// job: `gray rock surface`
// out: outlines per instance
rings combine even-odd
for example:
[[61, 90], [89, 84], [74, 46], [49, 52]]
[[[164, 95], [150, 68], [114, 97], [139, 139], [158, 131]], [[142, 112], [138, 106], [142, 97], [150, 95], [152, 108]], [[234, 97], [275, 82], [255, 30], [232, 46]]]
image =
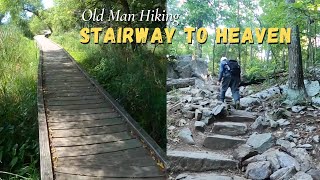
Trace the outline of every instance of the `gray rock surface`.
[[245, 144], [242, 144], [244, 145], [240, 145], [237, 149], [234, 150], [233, 157], [241, 162], [244, 161], [244, 160], [254, 156], [258, 154], [259, 153], [250, 146]]
[[280, 165], [282, 168], [289, 167], [295, 167], [295, 168], [298, 172], [300, 169], [300, 165], [298, 161], [294, 158], [287, 154], [283, 152], [278, 152], [277, 155], [278, 160]]
[[262, 153], [273, 146], [274, 144], [274, 139], [272, 135], [272, 133], [267, 133], [261, 134], [253, 133], [249, 138], [246, 143], [247, 144], [255, 149], [260, 153]]
[[307, 174], [311, 175], [311, 177], [315, 180], [320, 180], [320, 170], [316, 169], [312, 169], [308, 171]]
[[291, 152], [289, 153], [300, 163], [301, 169], [301, 171], [305, 172], [311, 169], [313, 162], [312, 164], [312, 159], [310, 155], [308, 153], [306, 149], [300, 148], [293, 148]]
[[185, 143], [189, 144], [190, 145], [194, 145], [195, 143], [193, 139], [191, 130], [188, 128], [185, 128], [181, 129], [178, 135], [181, 140]]
[[260, 99], [258, 98], [249, 97], [245, 97], [240, 99], [240, 103], [242, 107], [247, 107], [257, 105], [261, 104], [260, 103]]
[[291, 108], [292, 112], [298, 113], [307, 108], [304, 106], [300, 106], [296, 105], [298, 106], [292, 106]]
[[212, 135], [214, 136], [209, 136], [205, 138], [203, 145], [206, 147], [210, 149], [217, 150], [225, 150], [230, 148], [234, 148], [238, 146], [240, 144], [244, 144], [245, 142], [245, 140], [240, 138], [223, 135]]
[[305, 86], [308, 96], [312, 97], [318, 94], [320, 90], [320, 88], [319, 81], [312, 81], [304, 80]]
[[171, 167], [173, 171], [205, 171], [223, 169], [236, 169], [238, 162], [234, 160], [233, 161], [231, 157], [225, 155], [219, 154], [212, 152], [198, 151], [194, 152], [188, 151], [169, 151], [168, 150], [167, 155], [172, 165]]
[[290, 122], [286, 119], [280, 119], [276, 121], [279, 125], [280, 126], [286, 126], [290, 124]]
[[313, 179], [310, 175], [300, 171], [301, 172], [296, 173], [292, 178], [289, 179], [291, 180], [313, 180]]
[[206, 131], [205, 130], [205, 128], [206, 124], [204, 122], [200, 121], [195, 121], [194, 127], [195, 125], [195, 130], [202, 132]]
[[250, 179], [265, 179], [269, 177], [271, 173], [270, 164], [270, 162], [266, 161], [262, 161], [258, 162], [250, 163], [247, 167], [246, 173], [246, 177]]
[[228, 176], [224, 176], [213, 173], [200, 173], [196, 174], [194, 173], [190, 174], [185, 173], [178, 175], [176, 178], [176, 180], [233, 180], [233, 178]]
[[234, 135], [232, 136], [242, 135], [247, 133], [247, 125], [245, 123], [227, 122], [216, 122], [215, 124], [214, 122], [213, 130], [215, 133], [225, 135]]
[[285, 167], [287, 168], [282, 168], [276, 171], [272, 174], [271, 173], [270, 179], [273, 180], [288, 180], [297, 173], [296, 172], [296, 171], [294, 167]]

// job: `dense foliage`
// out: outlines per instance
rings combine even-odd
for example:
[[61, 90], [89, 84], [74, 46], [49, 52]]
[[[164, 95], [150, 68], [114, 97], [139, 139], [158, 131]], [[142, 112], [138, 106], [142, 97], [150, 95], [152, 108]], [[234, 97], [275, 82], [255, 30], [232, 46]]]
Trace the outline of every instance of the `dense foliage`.
[[[260, 44], [215, 44], [215, 38], [214, 29], [218, 27], [240, 27], [240, 29], [248, 28], [258, 28], [263, 27], [267, 28], [274, 27], [287, 27], [289, 21], [300, 26], [302, 50], [302, 55], [305, 69], [320, 63], [319, 42], [317, 47], [315, 41], [317, 35], [319, 36], [320, 25], [319, 0], [296, 1], [294, 4], [288, 5], [285, 0], [266, 0], [262, 1], [254, 0], [232, 0], [226, 1], [210, 0], [205, 3], [200, 0], [188, 0], [183, 3], [178, 0], [168, 0], [167, 4], [169, 12], [174, 13], [178, 12], [183, 15], [181, 22], [180, 29], [186, 26], [190, 26], [197, 27], [197, 21], [209, 30], [209, 38], [206, 44], [200, 46], [196, 43], [189, 45], [185, 43], [185, 35], [176, 34], [173, 41], [170, 51], [172, 55], [190, 54], [210, 60], [210, 68], [213, 73], [217, 73], [219, 67], [218, 64], [221, 57], [226, 56], [231, 59], [238, 59], [242, 66], [243, 75], [249, 79], [258, 79], [262, 77], [271, 76], [275, 72], [288, 71], [288, 61], [287, 56], [288, 54], [287, 45], [271, 44], [264, 43]], [[289, 14], [289, 9], [295, 12]], [[260, 71], [264, 69], [267, 71]]]
[[[0, 170], [3, 171], [18, 174], [31, 179], [37, 179], [39, 172], [38, 165], [39, 161], [38, 138], [38, 131], [36, 97], [37, 65], [38, 61], [37, 54], [38, 51], [33, 41], [23, 36], [23, 33], [15, 27], [11, 26], [0, 26], [0, 138]], [[11, 175], [0, 173], [0, 179], [21, 179], [21, 178]]]

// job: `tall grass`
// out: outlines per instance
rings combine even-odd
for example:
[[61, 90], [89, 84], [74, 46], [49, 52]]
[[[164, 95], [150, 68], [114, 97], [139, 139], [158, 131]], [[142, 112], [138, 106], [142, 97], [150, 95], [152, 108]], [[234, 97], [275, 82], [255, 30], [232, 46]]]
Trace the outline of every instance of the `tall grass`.
[[79, 32], [70, 32], [60, 36], [52, 37], [55, 41], [63, 46], [89, 73], [92, 76], [116, 99], [120, 102], [129, 113], [155, 140], [161, 147], [166, 148], [166, 91], [165, 87], [166, 79], [166, 66], [165, 51], [163, 47], [159, 47], [154, 51], [154, 46], [150, 46], [146, 45], [133, 52], [130, 45], [88, 44], [84, 45], [80, 43], [80, 37]]
[[[38, 135], [36, 89], [38, 55], [38, 51], [33, 41], [23, 36], [19, 30], [12, 26], [0, 26], [0, 171], [9, 172], [14, 174], [18, 174], [29, 179], [39, 179], [39, 164]], [[0, 173], [0, 179], [22, 179], [16, 176], [2, 173]]]

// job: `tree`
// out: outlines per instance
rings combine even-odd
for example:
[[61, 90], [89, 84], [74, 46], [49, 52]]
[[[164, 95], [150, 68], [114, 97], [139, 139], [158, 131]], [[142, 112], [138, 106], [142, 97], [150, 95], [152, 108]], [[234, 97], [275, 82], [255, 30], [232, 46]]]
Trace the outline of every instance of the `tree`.
[[[291, 42], [288, 46], [289, 71], [288, 90], [288, 95], [287, 100], [291, 101], [291, 104], [295, 104], [304, 102], [305, 101], [307, 96], [306, 93], [304, 82], [303, 70], [302, 61], [301, 46], [300, 41], [299, 30], [299, 26], [294, 23], [294, 20], [293, 23], [289, 23], [289, 27], [291, 28]], [[295, 3], [295, 0], [287, 0], [285, 1], [289, 4], [288, 5]], [[289, 9], [288, 13], [293, 14], [295, 13], [290, 13], [293, 11]]]

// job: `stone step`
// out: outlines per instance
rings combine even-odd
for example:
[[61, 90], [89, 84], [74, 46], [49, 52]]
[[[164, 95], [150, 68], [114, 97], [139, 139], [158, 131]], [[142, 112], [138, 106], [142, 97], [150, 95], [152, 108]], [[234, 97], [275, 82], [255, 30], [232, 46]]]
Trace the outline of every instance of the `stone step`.
[[200, 151], [192, 152], [194, 151], [189, 151], [167, 150], [167, 155], [171, 164], [170, 169], [175, 172], [182, 171], [196, 171], [198, 172], [214, 170], [229, 169], [236, 169], [238, 164], [238, 161], [232, 159], [232, 157], [223, 154], [219, 154], [214, 152]]
[[249, 112], [242, 110], [230, 110], [229, 112], [230, 114], [228, 116], [220, 118], [215, 119], [214, 121], [217, 122], [229, 121], [234, 122], [254, 122], [256, 118], [256, 113]]
[[232, 136], [243, 135], [247, 133], [248, 129], [246, 124], [245, 123], [229, 122], [216, 122], [215, 124], [214, 122], [213, 131], [214, 133], [224, 135], [228, 135]]
[[203, 173], [183, 173], [178, 175], [175, 179], [178, 180], [246, 180], [248, 179], [239, 176], [233, 175], [235, 176], [225, 175], [221, 175], [220, 173], [210, 172], [207, 172]]
[[203, 146], [210, 149], [215, 150], [225, 150], [233, 148], [237, 148], [240, 144], [244, 144], [246, 141], [247, 140], [235, 137], [224, 135], [214, 135], [206, 137], [203, 143]]

